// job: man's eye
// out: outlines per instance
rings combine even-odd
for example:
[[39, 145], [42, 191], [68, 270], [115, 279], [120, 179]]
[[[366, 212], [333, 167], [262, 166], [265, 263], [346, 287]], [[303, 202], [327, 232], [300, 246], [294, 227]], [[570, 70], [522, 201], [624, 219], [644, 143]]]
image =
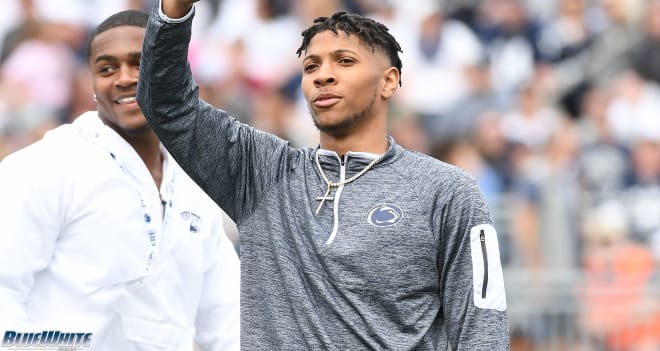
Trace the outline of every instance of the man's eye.
[[114, 72], [114, 68], [110, 66], [102, 66], [98, 71], [99, 73], [104, 74], [108, 74]]
[[304, 66], [304, 72], [310, 72], [314, 70], [317, 66], [316, 64], [309, 64]]
[[346, 65], [353, 64], [354, 62], [354, 60], [350, 58], [341, 58], [337, 61], [341, 64]]

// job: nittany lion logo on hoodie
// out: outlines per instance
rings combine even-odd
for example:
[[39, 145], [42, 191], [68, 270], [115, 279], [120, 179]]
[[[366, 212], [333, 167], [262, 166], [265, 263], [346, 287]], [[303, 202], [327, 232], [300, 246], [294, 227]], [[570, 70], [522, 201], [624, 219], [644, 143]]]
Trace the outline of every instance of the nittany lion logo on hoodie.
[[367, 218], [368, 223], [377, 227], [385, 227], [393, 225], [400, 221], [403, 216], [403, 212], [398, 206], [391, 204], [385, 204], [376, 206], [369, 210], [367, 214]]

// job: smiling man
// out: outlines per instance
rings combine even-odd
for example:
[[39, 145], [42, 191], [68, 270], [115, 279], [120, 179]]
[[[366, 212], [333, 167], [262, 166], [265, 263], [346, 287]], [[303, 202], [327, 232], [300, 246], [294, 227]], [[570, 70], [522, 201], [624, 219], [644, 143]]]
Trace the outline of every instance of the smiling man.
[[318, 148], [293, 148], [285, 141], [244, 124], [201, 100], [187, 63], [187, 51], [194, 11], [191, 0], [164, 0], [151, 14], [144, 45], [137, 100], [158, 136], [196, 182], [236, 221], [239, 229], [242, 258], [241, 317], [241, 346], [243, 350], [448, 350], [509, 350], [505, 295], [497, 238], [486, 203], [473, 178], [457, 168], [399, 146], [387, 133], [388, 103], [399, 86], [402, 66], [399, 56], [400, 47], [384, 25], [359, 15], [342, 13], [316, 19], [313, 25], [302, 33], [302, 89], [312, 117], [321, 134]]
[[7, 157], [0, 165], [0, 328], [4, 336], [2, 347], [41, 347], [80, 346], [80, 341], [95, 350], [190, 350], [195, 342], [205, 350], [239, 350], [239, 261], [232, 244], [224, 234], [220, 209], [186, 175], [164, 149], [147, 123], [135, 99], [142, 46], [148, 14], [136, 11], [125, 11], [112, 16], [98, 26], [91, 39], [88, 59], [98, 111], [85, 113], [73, 122], [50, 131], [42, 140]]

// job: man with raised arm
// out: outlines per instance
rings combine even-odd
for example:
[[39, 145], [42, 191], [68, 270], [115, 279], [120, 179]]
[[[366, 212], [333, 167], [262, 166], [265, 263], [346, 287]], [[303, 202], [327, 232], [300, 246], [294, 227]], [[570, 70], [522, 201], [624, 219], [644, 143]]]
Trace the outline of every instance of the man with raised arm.
[[233, 218], [239, 227], [242, 260], [241, 313], [241, 345], [243, 350], [356, 350], [360, 349], [435, 350], [509, 350], [505, 295], [497, 236], [486, 203], [474, 179], [457, 168], [399, 146], [387, 133], [388, 103], [400, 84], [401, 73], [400, 46], [384, 25], [358, 15], [339, 12], [316, 20], [304, 33], [298, 53], [302, 58], [302, 90], [321, 138], [317, 148], [291, 148], [286, 141], [245, 125], [200, 99], [186, 60], [195, 0], [163, 0], [152, 12], [144, 44], [137, 100], [158, 136], [190, 176]]

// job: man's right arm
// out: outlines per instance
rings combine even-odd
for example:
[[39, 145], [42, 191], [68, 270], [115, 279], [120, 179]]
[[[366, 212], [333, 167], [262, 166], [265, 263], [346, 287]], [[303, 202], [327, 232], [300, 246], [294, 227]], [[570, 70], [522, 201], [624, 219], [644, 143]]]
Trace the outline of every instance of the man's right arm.
[[39, 150], [33, 146], [10, 156], [0, 163], [0, 333], [7, 329], [14, 330], [32, 327], [27, 316], [27, 307], [30, 294], [34, 286], [37, 273], [47, 267], [52, 258], [62, 219], [61, 198], [60, 189], [54, 185], [57, 181], [50, 165], [40, 162], [41, 157], [33, 158]]
[[[199, 98], [198, 87], [194, 80], [187, 60], [194, 8], [190, 7], [188, 12], [181, 18], [171, 18], [166, 11], [171, 15], [178, 15], [187, 8], [181, 4], [192, 4], [192, 2], [163, 0], [162, 7], [155, 7], [151, 13], [144, 41], [137, 95], [138, 103], [151, 126], [170, 153], [197, 184], [237, 223], [255, 208], [263, 194], [292, 168], [292, 162], [298, 162], [300, 153], [290, 148], [287, 142], [274, 136], [257, 130], [239, 122], [224, 111], [217, 109]], [[165, 4], [178, 4], [177, 10], [165, 10]]]

